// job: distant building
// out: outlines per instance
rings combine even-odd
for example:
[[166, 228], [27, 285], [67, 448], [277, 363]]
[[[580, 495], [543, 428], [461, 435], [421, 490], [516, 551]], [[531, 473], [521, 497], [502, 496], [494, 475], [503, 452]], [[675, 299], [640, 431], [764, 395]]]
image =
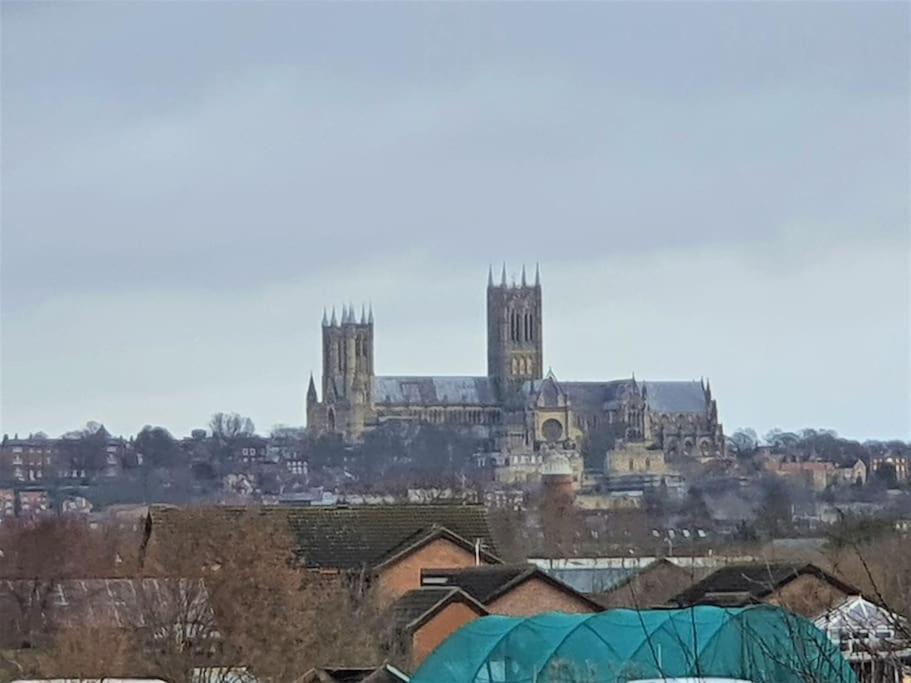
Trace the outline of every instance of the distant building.
[[[684, 455], [709, 458], [724, 454], [724, 435], [709, 383], [701, 381], [653, 382], [631, 378], [608, 381], [560, 382], [552, 372], [544, 372], [542, 289], [538, 272], [530, 284], [524, 270], [519, 283], [507, 284], [505, 266], [498, 285], [490, 272], [487, 289], [487, 375], [463, 377], [435, 376], [377, 376], [374, 365], [374, 312], [363, 309], [358, 317], [352, 307], [344, 306], [341, 313], [324, 314], [322, 325], [322, 373], [320, 393], [311, 375], [306, 401], [308, 429], [312, 435], [337, 434], [348, 442], [361, 440], [365, 433], [385, 423], [422, 423], [450, 427], [492, 441], [491, 451], [512, 458], [512, 452], [527, 458], [538, 452], [542, 444], [578, 443], [588, 434], [602, 429], [620, 438], [653, 444], [670, 458]], [[542, 467], [543, 459], [524, 463]]]
[[894, 451], [890, 451], [882, 455], [871, 458], [871, 472], [875, 473], [885, 466], [891, 467], [895, 474], [896, 482], [900, 484], [911, 481], [911, 455], [901, 453]]
[[16, 436], [10, 438], [5, 434], [0, 445], [0, 475], [8, 481], [25, 482], [34, 482], [57, 476], [58, 458], [58, 440], [31, 436], [21, 439]]
[[32, 517], [41, 516], [53, 513], [50, 497], [48, 491], [43, 489], [27, 489], [18, 491], [19, 510], [18, 514], [22, 517]]
[[528, 492], [520, 488], [495, 488], [484, 492], [484, 503], [487, 508], [497, 510], [504, 510], [521, 511], [526, 509], [528, 502]]
[[406, 495], [407, 502], [416, 504], [440, 502], [461, 502], [477, 504], [481, 502], [479, 494], [476, 490], [465, 489], [461, 490], [449, 488], [432, 488], [408, 488]]
[[231, 453], [232, 459], [236, 462], [249, 465], [262, 463], [266, 460], [269, 450], [267, 441], [264, 437], [250, 436], [236, 439], [232, 442]]
[[11, 518], [16, 517], [16, 494], [14, 489], [0, 489], [0, 521]]
[[867, 469], [863, 461], [859, 460], [849, 467], [840, 467], [831, 462], [810, 460], [806, 461], [798, 461], [783, 459], [767, 458], [764, 463], [764, 468], [768, 471], [787, 478], [801, 482], [812, 490], [818, 492], [822, 491], [831, 486], [843, 486], [857, 484], [865, 485], [867, 478]]
[[605, 461], [605, 475], [610, 476], [637, 475], [642, 474], [660, 476], [668, 472], [663, 451], [655, 448], [649, 448], [641, 442], [628, 443], [620, 440], [613, 449], [608, 452]]
[[478, 452], [475, 456], [475, 463], [482, 472], [486, 471], [492, 481], [502, 485], [516, 486], [541, 484], [544, 473], [556, 467], [566, 467], [574, 489], [580, 487], [584, 465], [583, 458], [571, 441], [553, 444], [540, 444], [537, 450], [527, 449], [503, 450]]
[[[116, 477], [121, 474], [126, 460], [131, 456], [132, 445], [124, 438], [112, 436], [102, 425], [98, 425], [97, 431], [88, 436], [82, 432], [69, 433], [58, 439], [52, 439], [42, 435], [31, 435], [27, 438], [9, 437], [5, 434], [0, 445], [0, 478], [10, 481], [23, 482], [38, 482], [50, 479], [83, 479], [90, 476]], [[92, 448], [83, 450], [78, 448], [82, 439], [92, 439]]]
[[90, 501], [82, 496], [74, 495], [70, 495], [63, 498], [60, 509], [61, 514], [89, 514], [92, 510], [92, 505]]

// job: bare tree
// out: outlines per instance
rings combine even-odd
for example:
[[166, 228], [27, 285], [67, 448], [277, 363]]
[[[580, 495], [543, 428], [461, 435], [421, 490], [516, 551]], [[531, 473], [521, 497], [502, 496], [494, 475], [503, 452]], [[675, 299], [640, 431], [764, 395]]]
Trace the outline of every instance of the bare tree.
[[366, 576], [314, 573], [305, 568], [283, 515], [257, 511], [203, 509], [180, 516], [180, 527], [169, 530], [166, 537], [152, 539], [147, 549], [143, 571], [148, 575], [203, 579], [224, 646], [223, 661], [242, 666], [278, 681], [291, 680], [314, 666], [327, 663], [376, 662], [383, 660], [388, 633]]
[[244, 436], [252, 436], [255, 432], [255, 427], [253, 421], [248, 417], [241, 416], [237, 413], [232, 413], [216, 412], [210, 420], [209, 427], [214, 438], [231, 441], [229, 440]]

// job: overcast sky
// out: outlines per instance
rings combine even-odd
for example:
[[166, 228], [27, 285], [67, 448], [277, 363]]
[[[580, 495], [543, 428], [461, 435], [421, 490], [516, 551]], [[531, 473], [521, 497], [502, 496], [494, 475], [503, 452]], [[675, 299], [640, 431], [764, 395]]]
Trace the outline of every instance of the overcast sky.
[[371, 300], [376, 314], [376, 362], [381, 374], [485, 374], [484, 291], [489, 263], [542, 263], [545, 361], [561, 379], [681, 379], [710, 377], [726, 429], [826, 427], [857, 438], [911, 437], [911, 292], [909, 252], [909, 4], [905, 2], [649, 3], [377, 3], [3, 2], [2, 27], [2, 431], [59, 433], [97, 419], [119, 434], [162, 423], [178, 435], [205, 424], [213, 411], [240, 411], [265, 431], [277, 423], [302, 424], [307, 376], [320, 368], [319, 327], [323, 306]]

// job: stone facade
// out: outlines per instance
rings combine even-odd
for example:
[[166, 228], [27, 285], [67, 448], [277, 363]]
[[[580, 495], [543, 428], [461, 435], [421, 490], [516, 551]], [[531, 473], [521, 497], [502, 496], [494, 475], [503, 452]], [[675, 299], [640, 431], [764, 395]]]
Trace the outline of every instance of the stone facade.
[[605, 462], [605, 473], [609, 476], [619, 476], [635, 474], [654, 475], [658, 476], [666, 474], [668, 470], [666, 465], [665, 456], [662, 450], [646, 448], [644, 444], [640, 442], [629, 443], [619, 442], [607, 455]]
[[307, 394], [307, 424], [311, 435], [338, 434], [347, 442], [359, 442], [366, 431], [388, 422], [422, 423], [452, 426], [488, 441], [490, 453], [536, 453], [544, 443], [570, 450], [593, 430], [605, 430], [618, 438], [646, 443], [663, 451], [670, 458], [682, 455], [710, 458], [724, 454], [724, 436], [709, 384], [702, 381], [651, 382], [632, 378], [608, 381], [560, 382], [552, 372], [544, 373], [542, 288], [538, 271], [530, 285], [523, 269], [520, 283], [507, 284], [505, 268], [498, 284], [489, 273], [487, 291], [487, 375], [467, 377], [445, 376], [377, 376], [374, 367], [374, 312], [363, 310], [358, 318], [352, 307], [344, 306], [339, 319], [334, 309], [322, 322], [322, 390], [319, 395], [312, 376]]

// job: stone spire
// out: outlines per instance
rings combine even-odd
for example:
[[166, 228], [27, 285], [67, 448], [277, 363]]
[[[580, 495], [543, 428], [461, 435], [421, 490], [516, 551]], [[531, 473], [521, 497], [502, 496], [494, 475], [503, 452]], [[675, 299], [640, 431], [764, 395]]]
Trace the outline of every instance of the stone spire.
[[368, 324], [373, 326], [374, 322], [374, 316], [372, 306], [372, 301], [369, 305], [368, 318]]
[[323, 310], [322, 321], [322, 326], [326, 328], [329, 324], [326, 308], [324, 306]]
[[536, 263], [535, 278], [535, 284], [534, 282], [535, 287], [539, 287], [541, 286], [540, 279], [540, 268], [539, 263]]
[[366, 308], [365, 304], [362, 303], [362, 307], [360, 319], [360, 323], [361, 325], [365, 325], [367, 321], [366, 314]]
[[312, 371], [311, 371], [309, 380], [309, 384], [307, 392], [307, 404], [313, 404], [318, 402], [318, 398], [314, 378]]
[[331, 319], [330, 325], [335, 328], [338, 324], [336, 313], [336, 309], [333, 305]]
[[502, 288], [507, 286], [507, 282], [506, 265], [504, 261], [501, 273], [501, 284]]
[[526, 268], [524, 264], [523, 262], [523, 264], [521, 274], [521, 285], [524, 289], [527, 285]]
[[492, 265], [493, 264], [489, 265], [488, 282], [488, 288], [492, 288], [493, 286], [493, 276]]

